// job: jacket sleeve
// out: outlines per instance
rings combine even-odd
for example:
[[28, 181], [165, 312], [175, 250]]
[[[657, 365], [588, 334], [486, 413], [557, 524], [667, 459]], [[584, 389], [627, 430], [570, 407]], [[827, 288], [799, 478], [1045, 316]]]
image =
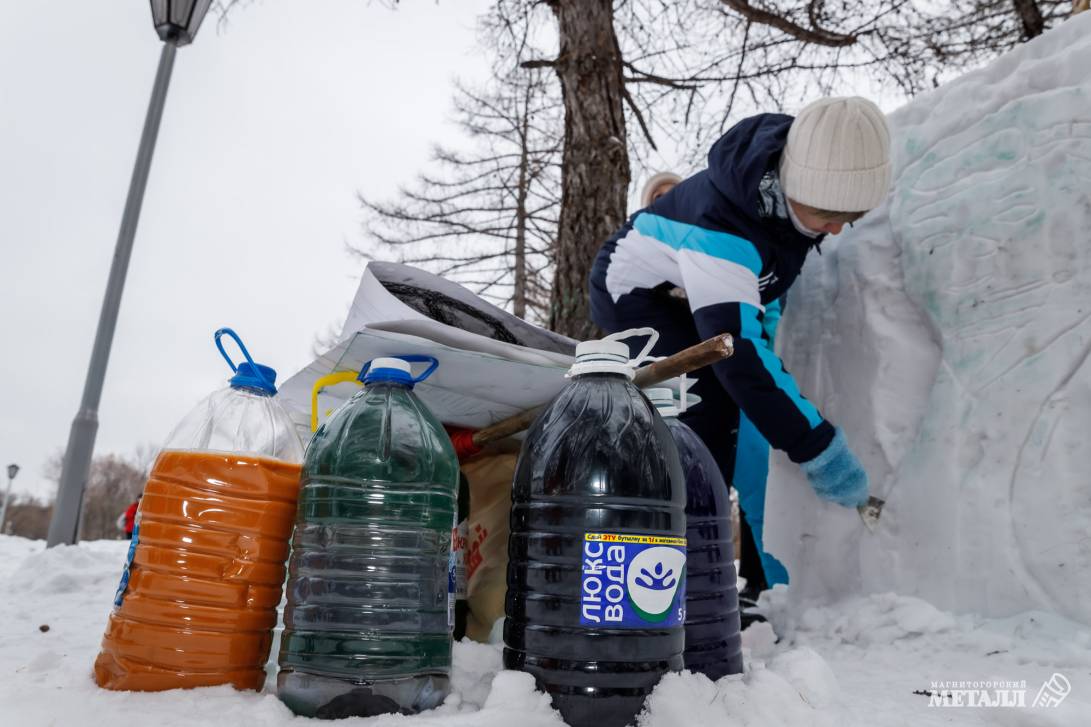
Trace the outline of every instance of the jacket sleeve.
[[768, 343], [768, 348], [775, 351], [776, 332], [782, 315], [784, 302], [784, 296], [766, 305], [763, 316], [762, 325], [763, 330]]
[[[682, 284], [687, 294], [699, 335], [703, 339], [729, 332], [734, 338], [735, 355], [714, 365], [716, 378], [771, 445], [786, 452], [794, 462], [811, 460], [825, 449], [834, 436], [834, 428], [801, 393], [795, 381], [773, 352], [760, 299], [758, 276], [763, 266], [760, 255], [752, 243], [738, 236], [694, 227], [679, 246], [677, 254]], [[778, 305], [773, 314], [780, 314]]]

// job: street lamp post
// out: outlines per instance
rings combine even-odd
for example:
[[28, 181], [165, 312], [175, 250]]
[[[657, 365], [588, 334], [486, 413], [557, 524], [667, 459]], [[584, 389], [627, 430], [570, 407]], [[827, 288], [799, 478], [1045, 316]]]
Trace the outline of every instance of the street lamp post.
[[7, 469], [8, 481], [2, 507], [0, 507], [0, 533], [4, 533], [4, 526], [6, 522], [6, 518], [11, 492], [13, 481], [20, 469], [19, 465], [13, 463], [8, 465]]
[[192, 42], [212, 0], [150, 0], [154, 26], [163, 44], [156, 76], [131, 179], [95, 337], [80, 407], [72, 423], [54, 510], [47, 538], [47, 548], [63, 543], [73, 544], [77, 541], [79, 520], [85, 486], [88, 479], [98, 425], [98, 408], [134, 239], [177, 48]]

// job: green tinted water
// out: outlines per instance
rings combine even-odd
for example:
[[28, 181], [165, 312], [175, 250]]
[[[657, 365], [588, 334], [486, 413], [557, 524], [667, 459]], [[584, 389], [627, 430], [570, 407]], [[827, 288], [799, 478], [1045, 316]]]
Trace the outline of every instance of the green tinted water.
[[459, 473], [457, 459], [443, 427], [406, 386], [393, 382], [369, 384], [317, 430], [303, 463], [297, 522], [289, 568], [288, 597], [278, 679], [278, 695], [297, 714], [333, 718], [389, 712], [412, 713], [438, 706], [447, 695], [451, 650], [448, 592], [448, 563]]

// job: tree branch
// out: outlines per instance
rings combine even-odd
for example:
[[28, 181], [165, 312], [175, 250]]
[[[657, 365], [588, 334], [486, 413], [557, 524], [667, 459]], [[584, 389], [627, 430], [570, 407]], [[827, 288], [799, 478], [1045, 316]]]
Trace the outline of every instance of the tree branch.
[[632, 111], [642, 131], [650, 146], [654, 150], [658, 150], [653, 138], [642, 114], [635, 102], [626, 85], [622, 83], [621, 88], [623, 98]]
[[632, 72], [639, 75], [639, 77], [624, 77], [625, 83], [651, 83], [681, 90], [694, 90], [696, 86], [687, 82], [690, 79], [674, 79], [646, 72], [635, 67], [633, 63], [627, 61], [623, 61], [623, 66]]
[[804, 27], [786, 17], [751, 5], [749, 0], [719, 0], [725, 5], [733, 10], [749, 21], [773, 27], [806, 43], [831, 47], [844, 47], [854, 45], [857, 41], [857, 36], [840, 34], [814, 25], [811, 29]]

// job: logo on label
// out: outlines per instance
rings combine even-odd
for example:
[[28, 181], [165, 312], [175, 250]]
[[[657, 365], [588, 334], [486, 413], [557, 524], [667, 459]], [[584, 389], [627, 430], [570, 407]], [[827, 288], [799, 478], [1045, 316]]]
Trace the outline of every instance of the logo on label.
[[673, 605], [676, 593], [684, 575], [686, 560], [685, 551], [672, 547], [654, 546], [638, 553], [630, 563], [627, 574], [627, 583], [629, 599], [635, 611], [645, 620], [651, 622], [661, 622], [667, 618]]
[[581, 625], [603, 626], [613, 628], [634, 628], [681, 626], [685, 617], [685, 573], [686, 561], [685, 538], [607, 533], [586, 533], [584, 541], [581, 575]]

